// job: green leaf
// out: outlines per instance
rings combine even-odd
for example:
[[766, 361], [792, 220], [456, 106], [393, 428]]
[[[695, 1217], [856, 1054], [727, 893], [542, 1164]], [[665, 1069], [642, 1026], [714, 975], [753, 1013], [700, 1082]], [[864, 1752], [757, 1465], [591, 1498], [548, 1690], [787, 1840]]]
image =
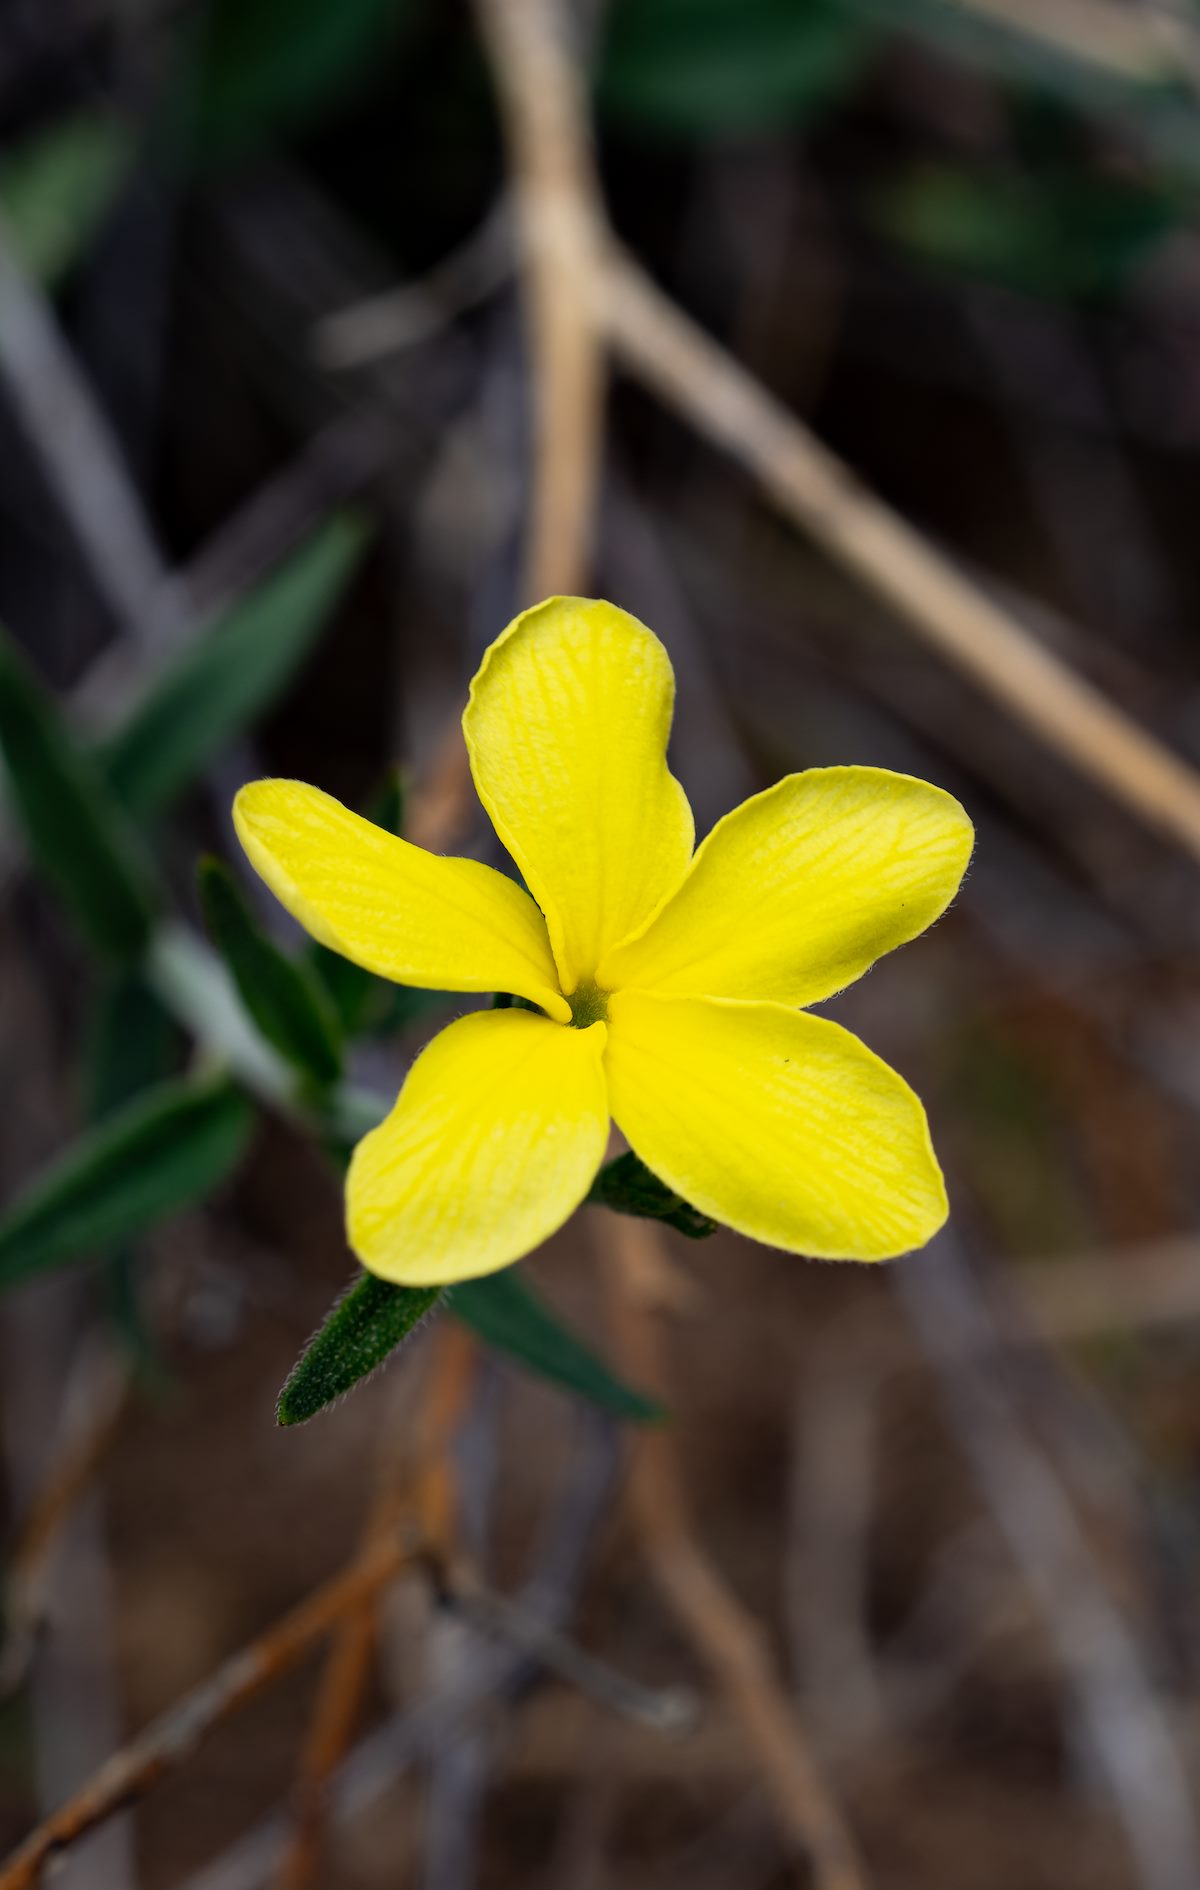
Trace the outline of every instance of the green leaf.
[[138, 971], [118, 971], [103, 985], [92, 1008], [85, 1064], [85, 1105], [89, 1120], [99, 1121], [144, 1090], [163, 1080], [174, 1068], [180, 1038], [175, 1022]]
[[834, 0], [617, 0], [608, 10], [599, 76], [599, 101], [604, 108], [668, 131], [698, 135], [742, 130], [759, 131], [773, 124], [809, 118], [841, 99], [857, 79], [876, 35]]
[[83, 255], [111, 207], [129, 171], [133, 153], [133, 138], [129, 127], [110, 113], [88, 111], [67, 115], [10, 147], [0, 160], [0, 206], [8, 236], [26, 271], [47, 290], [53, 290]]
[[187, 645], [157, 677], [124, 726], [103, 744], [100, 757], [109, 782], [125, 806], [140, 817], [162, 811], [195, 779], [212, 757], [266, 711], [293, 678], [335, 605], [363, 551], [370, 528], [354, 514], [344, 513], [333, 516], [247, 597], [237, 602], [204, 634]]
[[34, 677], [9, 636], [0, 629], [0, 743], [11, 781], [14, 802], [34, 860], [55, 886], [86, 940], [99, 952], [119, 960], [137, 957], [147, 943], [158, 900], [153, 880], [136, 839], [90, 758], [74, 743], [50, 695]]
[[[93, 1004], [85, 1056], [85, 1103], [88, 1120], [98, 1122], [168, 1076], [176, 1066], [181, 1037], [174, 1020], [139, 972], [119, 971], [103, 984]], [[106, 1305], [138, 1374], [146, 1384], [166, 1384], [170, 1374], [144, 1315], [138, 1290], [139, 1255], [128, 1243], [104, 1255]]]
[[530, 1371], [568, 1389], [617, 1416], [637, 1422], [658, 1421], [664, 1414], [661, 1406], [621, 1381], [521, 1280], [512, 1267], [484, 1278], [457, 1283], [446, 1297], [451, 1310], [489, 1344], [511, 1355]]
[[306, 1079], [322, 1090], [337, 1081], [342, 1069], [341, 1047], [336, 1020], [318, 984], [307, 968], [290, 960], [259, 928], [229, 868], [211, 857], [200, 864], [199, 887], [202, 910], [210, 936], [229, 969], [245, 1007], [268, 1042]]
[[1154, 245], [1178, 227], [1188, 213], [1179, 193], [1116, 179], [1100, 179], [1077, 174], [979, 177], [945, 167], [925, 166], [889, 185], [876, 199], [876, 219], [890, 236], [934, 263], [1035, 294], [1069, 298], [1095, 297], [1118, 291]]
[[281, 131], [297, 126], [316, 116], [361, 74], [395, 58], [397, 38], [418, 16], [410, 0], [250, 0], [212, 0], [197, 42], [198, 56], [182, 113], [195, 159], [208, 163], [240, 158], [270, 141]]
[[35, 1180], [0, 1219], [0, 1286], [8, 1286], [27, 1276], [129, 1240], [170, 1215], [208, 1195], [233, 1169], [246, 1149], [254, 1122], [254, 1110], [226, 1078], [186, 1078], [165, 1082], [120, 1109], [82, 1137]]
[[716, 1223], [667, 1187], [637, 1156], [630, 1152], [616, 1158], [601, 1169], [586, 1198], [588, 1203], [605, 1206], [622, 1213], [659, 1220], [691, 1239], [705, 1238], [714, 1231]]
[[377, 1369], [399, 1344], [415, 1330], [441, 1297], [441, 1288], [402, 1288], [364, 1272], [338, 1301], [295, 1365], [280, 1394], [276, 1412], [278, 1424], [287, 1426], [303, 1423]]

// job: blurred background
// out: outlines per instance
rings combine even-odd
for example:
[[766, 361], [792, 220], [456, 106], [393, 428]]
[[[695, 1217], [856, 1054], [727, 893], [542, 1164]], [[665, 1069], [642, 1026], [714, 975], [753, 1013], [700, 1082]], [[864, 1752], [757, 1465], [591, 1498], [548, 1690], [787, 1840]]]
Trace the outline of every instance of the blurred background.
[[[438, 1422], [459, 1534], [492, 1593], [520, 1596], [527, 1640], [398, 1582], [334, 1671], [312, 1649], [55, 1866], [68, 1890], [251, 1890], [251, 1886], [720, 1890], [1196, 1890], [1200, 1756], [1199, 820], [1140, 818], [1094, 739], [1086, 772], [990, 686], [864, 584], [818, 519], [802, 531], [678, 404], [669, 412], [630, 359], [610, 361], [581, 589], [630, 608], [667, 642], [680, 682], [673, 755], [700, 829], [785, 771], [846, 761], [904, 769], [950, 788], [977, 820], [977, 861], [952, 913], [830, 1008], [918, 1087], [952, 1188], [952, 1229], [926, 1253], [885, 1269], [808, 1265], [718, 1232], [703, 1243], [587, 1207], [521, 1274], [621, 1380], [663, 1397], [670, 1422], [647, 1431], [486, 1347], [463, 1370], [453, 1316], [431, 1319], [386, 1370], [305, 1428], [277, 1428], [274, 1400], [297, 1355], [352, 1275], [329, 1136], [274, 1105], [204, 932], [194, 872], [203, 853], [229, 862], [235, 922], [291, 954], [338, 1023], [350, 1085], [393, 1096], [413, 1053], [465, 1003], [339, 980], [241, 875], [227, 812], [236, 786], [259, 773], [295, 774], [441, 848], [500, 860], [461, 773], [455, 722], [480, 653], [524, 600], [538, 401], [516, 198], [487, 34], [454, 0], [2, 0], [0, 74], [0, 736], [12, 773], [0, 837], [0, 1417], [6, 1594], [0, 1681], [0, 1838], [11, 1848], [121, 1746], [355, 1556], [384, 1488], [422, 1473]], [[1200, 764], [1200, 32], [1186, 0], [563, 0], [611, 225], [650, 278], [992, 605], [1183, 760]], [[105, 1117], [141, 1106], [143, 1135], [111, 1201], [94, 1173]], [[130, 884], [155, 880], [152, 968], [105, 865], [115, 853]]]

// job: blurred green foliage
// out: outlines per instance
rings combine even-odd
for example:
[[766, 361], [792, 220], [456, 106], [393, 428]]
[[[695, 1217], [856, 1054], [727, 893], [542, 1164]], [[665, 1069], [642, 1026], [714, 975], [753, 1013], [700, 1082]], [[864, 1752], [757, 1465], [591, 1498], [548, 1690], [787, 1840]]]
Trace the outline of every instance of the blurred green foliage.
[[199, 884], [201, 906], [210, 937], [231, 972], [246, 1009], [264, 1037], [296, 1071], [301, 1080], [318, 1094], [337, 1081], [343, 1069], [340, 1031], [329, 1000], [308, 967], [287, 957], [261, 929], [229, 868], [213, 857], [201, 862]]
[[1187, 211], [1177, 192], [1075, 174], [1056, 177], [1043, 173], [983, 178], [946, 167], [925, 167], [890, 185], [875, 198], [876, 217], [887, 235], [934, 263], [1036, 295], [1082, 300], [1118, 291], [1156, 243], [1180, 224]]
[[135, 1238], [180, 1209], [205, 1199], [232, 1171], [247, 1147], [254, 1124], [254, 1110], [224, 1075], [172, 1079], [135, 1098], [90, 1130], [33, 1183], [0, 1220], [0, 1286], [8, 1286], [28, 1275]]
[[327, 109], [357, 77], [398, 56], [402, 34], [418, 12], [416, 0], [250, 0], [212, 0], [197, 36], [194, 64], [189, 75], [182, 112], [188, 132], [189, 159], [201, 166], [242, 158]]
[[694, 134], [760, 131], [785, 122], [806, 119], [840, 99], [857, 80], [876, 35], [837, 0], [618, 0], [607, 10], [597, 89], [601, 107], [665, 130]]
[[191, 640], [151, 680], [138, 704], [99, 752], [107, 780], [124, 807], [139, 817], [162, 812], [202, 771], [206, 764], [270, 708], [299, 670], [358, 565], [369, 537], [369, 525], [352, 513], [339, 513], [327, 521], [248, 595], [231, 605], [205, 632]]
[[139, 970], [120, 969], [103, 977], [94, 998], [84, 1056], [85, 1110], [97, 1122], [170, 1073], [178, 1058], [180, 1034], [176, 1024]]
[[28, 273], [48, 291], [57, 288], [97, 234], [129, 172], [134, 152], [134, 137], [128, 125], [107, 111], [64, 115], [0, 154], [0, 208], [12, 245]]
[[0, 744], [7, 763], [14, 802], [22, 819], [31, 853], [70, 911], [84, 940], [103, 956], [118, 960], [136, 959], [147, 945], [161, 898], [138, 838], [107, 790], [100, 771], [71, 735], [49, 693], [38, 683], [8, 635], [0, 629]]
[[524, 1282], [516, 1268], [511, 1267], [483, 1278], [459, 1282], [446, 1297], [452, 1310], [486, 1342], [509, 1353], [528, 1369], [571, 1390], [623, 1419], [640, 1422], [654, 1421], [664, 1416], [661, 1406], [625, 1384], [556, 1318]]

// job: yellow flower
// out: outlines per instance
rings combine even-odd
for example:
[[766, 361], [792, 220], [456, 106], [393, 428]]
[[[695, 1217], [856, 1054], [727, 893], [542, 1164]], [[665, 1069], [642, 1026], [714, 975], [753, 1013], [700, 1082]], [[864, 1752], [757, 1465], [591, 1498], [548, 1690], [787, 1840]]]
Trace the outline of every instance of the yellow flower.
[[347, 1182], [348, 1239], [365, 1266], [393, 1282], [434, 1285], [492, 1272], [524, 1256], [564, 1222], [586, 1195], [605, 1154], [610, 1114], [647, 1167], [698, 1209], [756, 1240], [813, 1257], [883, 1259], [922, 1245], [946, 1219], [946, 1195], [920, 1102], [903, 1080], [844, 1028], [803, 1011], [858, 978], [877, 957], [923, 932], [951, 902], [969, 858], [974, 832], [960, 804], [939, 788], [879, 768], [837, 767], [791, 775], [729, 813], [695, 852], [692, 811], [665, 761], [675, 682], [664, 646], [633, 617], [607, 603], [555, 597], [518, 617], [488, 650], [472, 685], [463, 723], [476, 790], [530, 891], [474, 860], [437, 857], [374, 826], [310, 785], [273, 779], [245, 786], [235, 804], [236, 829], [254, 868], [313, 937], [382, 977], [417, 987], [513, 993], [540, 1008], [475, 1011], [444, 1028], [415, 1061], [391, 1115], [356, 1147]]

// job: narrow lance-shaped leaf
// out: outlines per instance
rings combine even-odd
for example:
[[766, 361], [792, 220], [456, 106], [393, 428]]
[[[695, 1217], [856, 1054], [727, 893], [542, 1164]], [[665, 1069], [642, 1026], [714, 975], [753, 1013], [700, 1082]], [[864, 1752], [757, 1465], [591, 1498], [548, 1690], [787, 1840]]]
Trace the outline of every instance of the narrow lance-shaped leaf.
[[253, 1109], [226, 1078], [173, 1079], [143, 1094], [84, 1135], [33, 1182], [0, 1219], [0, 1286], [135, 1237], [169, 1215], [205, 1197], [232, 1171], [248, 1144], [254, 1120]]
[[[181, 1039], [178, 1027], [139, 971], [121, 970], [103, 982], [93, 1002], [87, 1041], [84, 1074], [85, 1105], [90, 1121], [99, 1122], [151, 1087], [164, 1081], [176, 1068]], [[147, 1383], [165, 1385], [170, 1376], [151, 1328], [144, 1317], [139, 1286], [141, 1255], [136, 1243], [126, 1242], [110, 1250], [103, 1258], [106, 1305], [134, 1365]]]
[[323, 1089], [336, 1081], [341, 1071], [341, 1052], [337, 1024], [325, 995], [307, 969], [291, 960], [261, 931], [228, 867], [212, 857], [201, 863], [199, 882], [202, 909], [210, 935], [233, 976], [243, 1003], [265, 1038], [280, 1052], [304, 1079]]
[[156, 887], [137, 840], [91, 760], [73, 740], [48, 692], [37, 682], [7, 634], [0, 629], [0, 744], [11, 782], [14, 803], [36, 863], [55, 886], [89, 944], [108, 957], [130, 959], [139, 955], [147, 943], [157, 904]]
[[174, 1021], [139, 971], [121, 969], [103, 982], [93, 1002], [86, 1043], [84, 1074], [84, 1100], [89, 1120], [100, 1121], [144, 1090], [163, 1081], [177, 1067], [180, 1033]]
[[[662, 1417], [661, 1407], [624, 1384], [510, 1270], [503, 1274], [458, 1284], [445, 1297], [445, 1304], [489, 1344], [515, 1357], [527, 1369], [624, 1418], [643, 1422]], [[283, 1426], [303, 1422], [372, 1373], [415, 1329], [443, 1296], [443, 1289], [400, 1287], [365, 1273], [334, 1308], [293, 1369], [280, 1396], [276, 1415]]]
[[202, 771], [212, 757], [253, 722], [271, 705], [299, 669], [359, 560], [370, 529], [364, 521], [345, 512], [330, 519], [248, 596], [233, 605], [212, 627], [185, 647], [160, 673], [122, 728], [104, 742], [99, 755], [112, 788], [126, 807], [140, 816], [163, 811]]
[[638, 1217], [657, 1219], [689, 1238], [696, 1239], [707, 1237], [715, 1230], [715, 1222], [670, 1190], [633, 1152], [615, 1158], [601, 1169], [586, 1198], [588, 1203]]
[[441, 1288], [403, 1288], [364, 1273], [336, 1304], [297, 1362], [283, 1388], [277, 1406], [277, 1421], [285, 1426], [303, 1423], [376, 1370], [396, 1347], [413, 1332], [441, 1297]]
[[618, 1378], [521, 1280], [512, 1267], [484, 1278], [460, 1282], [448, 1293], [448, 1307], [489, 1344], [509, 1354], [530, 1371], [564, 1387], [620, 1417], [642, 1423], [662, 1418], [662, 1407]]

